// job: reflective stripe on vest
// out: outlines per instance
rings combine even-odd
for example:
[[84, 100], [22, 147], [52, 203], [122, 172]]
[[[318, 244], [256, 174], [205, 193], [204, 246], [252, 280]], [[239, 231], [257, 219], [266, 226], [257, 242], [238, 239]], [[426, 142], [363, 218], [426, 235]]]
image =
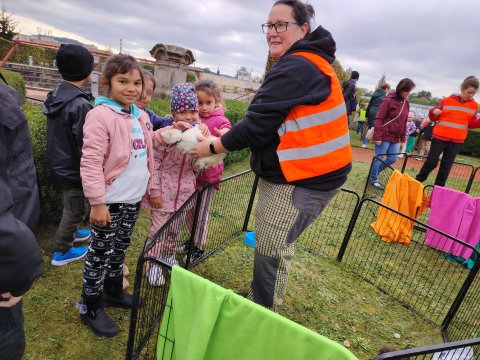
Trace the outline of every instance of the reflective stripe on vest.
[[305, 52], [299, 52], [291, 55], [304, 57], [310, 61], [324, 74], [330, 78], [331, 90], [329, 97], [319, 104], [315, 105], [298, 105], [291, 110], [278, 130], [278, 134], [280, 138], [280, 143], [277, 149], [277, 153], [283, 174], [288, 182], [318, 176], [338, 170], [352, 162], [352, 154], [348, 126], [348, 122], [342, 90], [336, 74], [330, 64], [324, 59], [318, 55]]
[[443, 138], [450, 139], [454, 141], [460, 142], [464, 141], [468, 133], [468, 127], [470, 119], [477, 113], [478, 105], [475, 101], [462, 102], [454, 97], [450, 96], [444, 100], [444, 105], [437, 124], [433, 129], [433, 135]]

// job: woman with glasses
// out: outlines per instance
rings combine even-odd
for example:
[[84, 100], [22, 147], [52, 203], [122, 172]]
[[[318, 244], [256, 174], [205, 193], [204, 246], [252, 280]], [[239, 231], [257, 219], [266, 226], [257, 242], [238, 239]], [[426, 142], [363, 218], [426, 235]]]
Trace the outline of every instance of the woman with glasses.
[[297, 0], [291, 1], [280, 0], [275, 2], [262, 29], [265, 34], [270, 54], [279, 60], [266, 75], [263, 83], [253, 99], [243, 120], [237, 124], [227, 133], [213, 141], [202, 141], [193, 153], [198, 157], [210, 154], [238, 150], [249, 147], [251, 151], [251, 167], [259, 179], [259, 198], [256, 210], [256, 243], [253, 279], [248, 297], [257, 303], [275, 310], [284, 300], [289, 270], [294, 253], [294, 242], [300, 235], [320, 214], [346, 180], [351, 168], [352, 155], [349, 138], [346, 110], [341, 86], [331, 65], [335, 58], [335, 42], [329, 32], [320, 26], [312, 31], [314, 12], [312, 6]]

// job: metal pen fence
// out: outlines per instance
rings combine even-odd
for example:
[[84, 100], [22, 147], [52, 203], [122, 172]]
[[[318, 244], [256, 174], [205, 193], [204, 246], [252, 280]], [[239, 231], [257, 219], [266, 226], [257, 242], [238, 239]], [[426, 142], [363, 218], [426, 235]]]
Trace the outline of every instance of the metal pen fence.
[[[480, 180], [480, 170], [469, 164], [458, 162], [454, 162], [445, 186], [449, 188], [468, 193], [480, 193], [480, 186], [478, 183]], [[403, 155], [403, 157], [399, 157], [395, 163], [388, 167], [399, 170], [402, 173], [407, 173], [414, 178], [420, 171], [427, 157], [419, 155], [413, 155], [405, 153], [399, 153], [395, 155]], [[434, 184], [440, 164], [444, 160], [439, 160], [437, 167], [432, 171], [423, 183], [426, 186]], [[383, 192], [368, 186], [368, 180], [370, 176], [370, 171], [364, 191], [364, 196], [373, 196], [381, 194]], [[388, 182], [389, 177], [381, 172], [379, 178], [380, 183], [384, 185]], [[379, 154], [373, 158], [372, 163], [375, 159], [386, 165], [384, 158], [387, 154]]]
[[389, 352], [377, 356], [374, 360], [404, 360], [408, 359], [415, 360], [427, 359], [438, 360], [474, 360], [479, 358], [476, 354], [480, 354], [480, 337], [471, 339], [434, 345]]
[[[472, 247], [423, 223], [392, 210], [380, 203], [381, 191], [371, 196], [364, 196], [361, 202], [357, 193], [347, 190], [341, 190], [318, 219], [298, 238], [298, 244], [315, 254], [332, 257], [336, 257], [360, 276], [430, 322], [441, 327], [445, 337], [455, 340], [479, 336], [476, 320], [469, 320], [470, 315], [478, 319], [479, 306], [477, 298], [480, 283], [477, 277], [479, 262], [470, 272], [459, 264], [447, 260], [442, 252], [425, 246], [427, 231], [434, 240], [441, 236], [476, 253]], [[223, 180], [218, 186], [210, 186], [196, 192], [153, 237], [148, 239], [138, 261], [134, 289], [135, 304], [132, 310], [126, 359], [151, 359], [156, 357], [156, 346], [169, 288], [171, 264], [177, 263], [189, 269], [204, 260], [248, 229], [253, 228], [253, 220], [250, 214], [255, 208], [257, 180], [251, 170]], [[385, 222], [395, 217], [399, 227], [412, 227], [411, 246], [382, 242], [371, 227], [381, 211], [386, 211]], [[199, 258], [192, 259], [194, 246], [200, 246], [203, 252]], [[381, 174], [385, 182], [394, 169], [388, 166]], [[187, 243], [187, 254], [178, 254], [178, 250]], [[197, 241], [203, 238], [207, 240], [203, 245]], [[156, 266], [160, 271], [149, 271]], [[378, 223], [380, 229], [385, 227], [382, 223]], [[208, 228], [205, 218], [208, 214]]]
[[437, 326], [441, 326], [447, 316], [453, 317], [456, 312], [451, 310], [463, 290], [468, 289], [478, 269], [478, 265], [471, 270], [466, 269], [457, 263], [446, 259], [445, 253], [433, 247], [448, 240], [452, 246], [458, 246], [462, 251], [471, 250], [474, 254], [478, 254], [474, 247], [405, 215], [373, 199], [363, 199], [351, 221], [353, 225], [349, 229], [339, 254], [339, 260], [365, 280], [383, 292], [390, 295], [406, 307]]

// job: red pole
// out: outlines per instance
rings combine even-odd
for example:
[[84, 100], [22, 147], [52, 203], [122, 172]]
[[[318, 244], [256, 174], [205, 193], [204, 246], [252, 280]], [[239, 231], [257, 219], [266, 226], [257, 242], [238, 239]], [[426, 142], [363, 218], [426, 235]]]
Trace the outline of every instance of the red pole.
[[4, 67], [5, 63], [7, 62], [10, 57], [19, 46], [21, 44], [17, 41], [15, 41], [12, 46], [11, 48], [8, 52], [3, 59], [0, 64], [0, 67]]

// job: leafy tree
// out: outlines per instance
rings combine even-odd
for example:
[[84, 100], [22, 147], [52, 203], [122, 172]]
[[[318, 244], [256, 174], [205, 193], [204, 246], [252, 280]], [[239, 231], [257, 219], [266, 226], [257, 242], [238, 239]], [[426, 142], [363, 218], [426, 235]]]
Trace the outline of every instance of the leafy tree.
[[6, 13], [6, 10], [3, 4], [2, 6], [2, 13], [0, 17], [0, 38], [3, 38], [11, 41], [16, 34], [15, 29], [18, 24], [12, 16]]
[[432, 100], [432, 96], [431, 92], [422, 90], [417, 93], [417, 97], [421, 98], [425, 98], [431, 100]]

